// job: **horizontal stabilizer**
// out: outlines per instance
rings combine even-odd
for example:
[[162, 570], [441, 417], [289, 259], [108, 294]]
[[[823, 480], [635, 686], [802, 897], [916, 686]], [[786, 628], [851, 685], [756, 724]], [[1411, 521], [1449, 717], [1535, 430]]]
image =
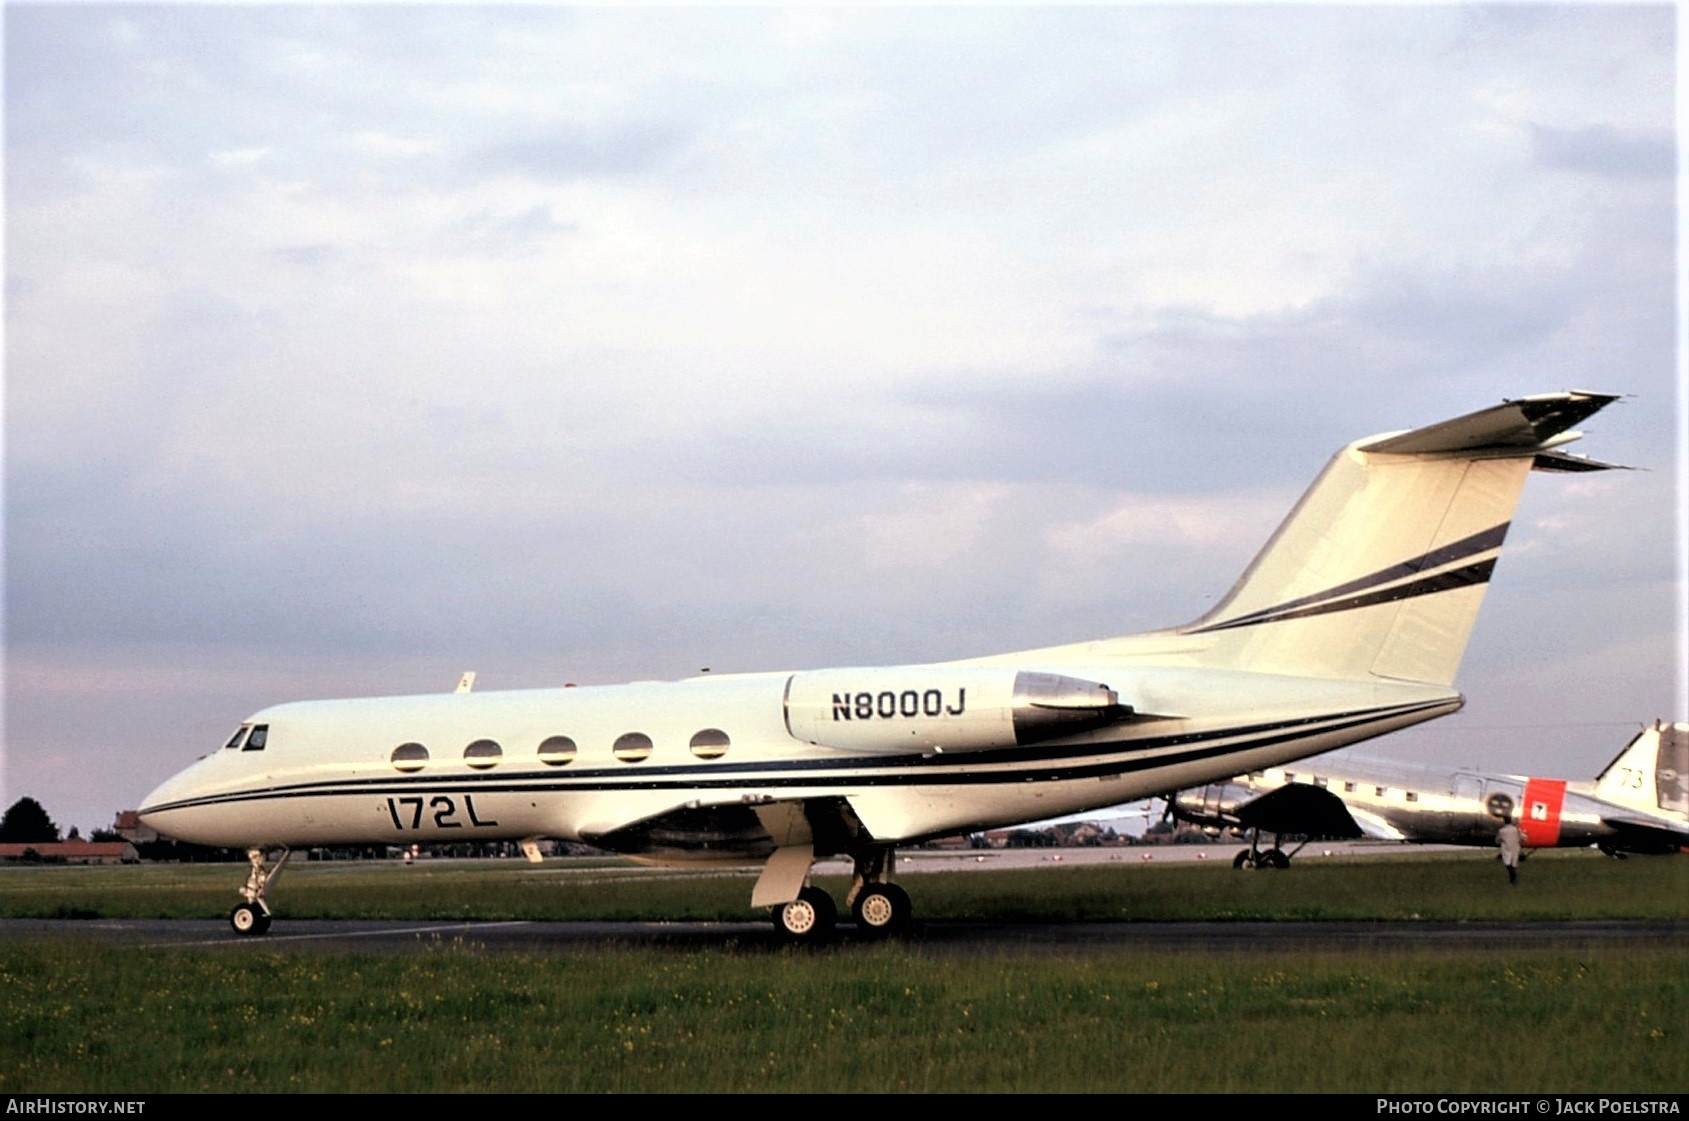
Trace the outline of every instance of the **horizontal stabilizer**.
[[1554, 439], [1617, 399], [1618, 395], [1574, 391], [1521, 398], [1443, 422], [1361, 444], [1360, 451], [1389, 454], [1428, 454], [1510, 449], [1544, 448], [1568, 441]]
[[1689, 828], [1675, 827], [1665, 822], [1641, 818], [1604, 816], [1601, 821], [1620, 833], [1624, 843], [1623, 847], [1631, 851], [1666, 853], [1689, 847]]
[[1534, 458], [1532, 466], [1534, 470], [1553, 472], [1577, 473], [1610, 470], [1629, 470], [1634, 469], [1624, 465], [1607, 463], [1584, 456], [1573, 455], [1558, 451], [1541, 452]]

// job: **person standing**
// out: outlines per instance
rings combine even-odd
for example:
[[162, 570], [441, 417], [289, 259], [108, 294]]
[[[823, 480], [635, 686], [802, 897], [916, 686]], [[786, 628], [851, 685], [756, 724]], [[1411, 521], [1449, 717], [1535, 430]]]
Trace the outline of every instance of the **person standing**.
[[1510, 816], [1504, 816], [1497, 834], [1497, 843], [1500, 849], [1500, 858], [1506, 870], [1510, 884], [1517, 885], [1517, 867], [1522, 851], [1522, 834]]

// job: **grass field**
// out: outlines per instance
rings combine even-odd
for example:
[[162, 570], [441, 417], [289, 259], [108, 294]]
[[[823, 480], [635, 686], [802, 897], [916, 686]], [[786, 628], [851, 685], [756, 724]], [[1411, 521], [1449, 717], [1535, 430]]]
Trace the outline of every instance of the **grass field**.
[[[913, 945], [844, 943], [818, 950], [610, 948], [570, 954], [481, 954], [468, 942], [411, 955], [115, 949], [79, 936], [75, 920], [49, 940], [0, 940], [0, 1093], [559, 1091], [586, 1092], [1382, 1092], [1681, 1093], [1689, 1088], [1689, 944], [1582, 950], [1518, 948], [1207, 954], [1091, 950], [1070, 957], [1002, 951], [974, 959], [932, 959]], [[1462, 854], [1313, 862], [1282, 875], [1242, 874], [1210, 864], [925, 874], [905, 879], [926, 919], [1360, 919], [1683, 918], [1689, 909], [1689, 861], [1674, 858], [1613, 862], [1581, 854], [1538, 854], [1511, 891], [1492, 862]], [[288, 870], [274, 899], [284, 923], [288, 916], [624, 918], [747, 918], [748, 877], [664, 877], [613, 866], [443, 865], [307, 865]], [[242, 872], [223, 868], [0, 869], [0, 914], [221, 915]]]
[[[1093, 865], [910, 875], [904, 878], [920, 918], [997, 921], [1357, 920], [1514, 920], [1590, 918], [1689, 918], [1689, 860], [1670, 858], [1609, 859], [1589, 851], [1541, 852], [1524, 863], [1519, 888], [1509, 889], [1498, 863], [1480, 853], [1423, 853], [1405, 849], [1402, 854], [1302, 861], [1289, 872], [1240, 873], [1211, 864]], [[517, 859], [455, 862], [300, 863], [288, 867], [268, 896], [279, 921], [291, 918], [614, 920], [743, 920], [760, 916], [748, 904], [754, 873], [665, 872], [608, 860], [554, 860], [535, 867]], [[191, 918], [225, 915], [237, 900], [244, 864], [117, 867], [12, 866], [0, 869], [0, 917], [78, 918], [125, 917]], [[842, 900], [847, 880], [822, 876], [817, 882]]]
[[1682, 1091], [1689, 1076], [1689, 951], [1679, 947], [1634, 953], [1292, 955], [1257, 961], [1123, 952], [1075, 960], [1004, 956], [939, 964], [894, 946], [843, 946], [821, 954], [605, 950], [583, 957], [483, 955], [452, 948], [421, 956], [110, 952], [74, 939], [63, 945], [6, 945], [0, 963], [0, 1092], [660, 1092], [941, 1092]]

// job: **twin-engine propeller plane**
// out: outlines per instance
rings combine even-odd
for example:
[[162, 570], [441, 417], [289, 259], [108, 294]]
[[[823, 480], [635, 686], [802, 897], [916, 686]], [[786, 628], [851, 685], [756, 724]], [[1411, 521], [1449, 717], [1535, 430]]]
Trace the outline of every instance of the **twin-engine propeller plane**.
[[[1383, 761], [1331, 756], [1290, 767], [1272, 768], [1169, 796], [1169, 814], [1218, 836], [1223, 831], [1250, 836], [1250, 846], [1233, 859], [1236, 868], [1286, 868], [1298, 849], [1285, 853], [1277, 839], [1286, 836], [1381, 839], [1413, 843], [1495, 847], [1498, 828], [1509, 819], [1519, 827], [1526, 848], [1595, 846], [1612, 855], [1673, 853], [1689, 845], [1689, 723], [1656, 723], [1638, 733], [1592, 782], [1408, 766]], [[1276, 838], [1270, 848], [1260, 848], [1265, 833]]]
[[183, 841], [246, 848], [252, 868], [230, 922], [241, 933], [262, 933], [271, 924], [266, 892], [296, 846], [518, 839], [533, 860], [541, 838], [578, 841], [655, 863], [761, 865], [751, 905], [771, 908], [776, 929], [795, 940], [824, 937], [837, 922], [834, 899], [809, 882], [817, 858], [846, 854], [855, 864], [846, 904], [860, 933], [889, 934], [911, 921], [911, 899], [893, 880], [896, 848], [959, 832], [991, 829], [1133, 801], [1314, 755], [1451, 713], [1464, 703], [1451, 685], [1526, 476], [1532, 468], [1587, 471], [1609, 466], [1559, 450], [1579, 436], [1571, 428], [1616, 399], [1608, 394], [1566, 392], [1518, 399], [1427, 427], [1366, 438], [1340, 449], [1227, 596], [1201, 619], [1167, 630], [937, 664], [718, 675], [662, 683], [307, 702], [270, 707], [249, 717], [226, 745], [153, 790], [139, 812], [148, 826]]

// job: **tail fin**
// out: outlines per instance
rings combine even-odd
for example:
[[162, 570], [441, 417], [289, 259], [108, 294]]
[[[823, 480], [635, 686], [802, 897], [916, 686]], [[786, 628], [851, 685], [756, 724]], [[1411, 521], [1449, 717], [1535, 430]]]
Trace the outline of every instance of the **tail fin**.
[[1180, 632], [1212, 639], [1203, 664], [1267, 672], [1351, 679], [1378, 677], [1442, 685], [1451, 685], [1525, 479], [1532, 466], [1550, 470], [1598, 470], [1609, 466], [1552, 450], [1579, 437], [1570, 427], [1617, 399], [1613, 395], [1567, 392], [1520, 399], [1428, 427], [1356, 441], [1335, 456], [1221, 604]]
[[1596, 797], [1653, 814], [1665, 813], [1689, 820], [1689, 723], [1664, 724], [1657, 722], [1639, 733], [1613, 761], [1596, 777]]

